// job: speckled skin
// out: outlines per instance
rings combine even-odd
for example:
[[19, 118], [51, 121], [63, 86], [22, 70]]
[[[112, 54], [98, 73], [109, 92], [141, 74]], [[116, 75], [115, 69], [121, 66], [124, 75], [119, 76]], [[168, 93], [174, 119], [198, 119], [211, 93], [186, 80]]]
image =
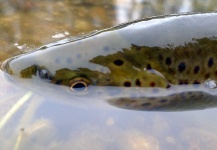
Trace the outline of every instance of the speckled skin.
[[71, 40], [69, 39], [45, 46], [29, 54], [16, 57], [8, 61], [6, 67], [10, 73], [22, 77], [27, 77], [23, 70], [35, 65], [42, 66], [50, 72], [54, 83], [61, 82], [66, 85], [73, 78], [81, 76], [88, 79], [91, 85], [118, 86], [166, 87], [170, 84], [186, 84], [201, 83], [208, 79], [216, 79], [217, 69], [215, 69], [217, 58], [216, 54], [217, 44], [217, 13], [208, 13], [206, 14], [191, 14], [164, 16], [145, 19], [140, 20], [97, 32], [80, 38]]
[[[9, 73], [24, 78], [30, 78], [34, 75], [37, 75], [38, 68], [47, 69], [49, 73], [49, 78], [51, 83], [66, 85], [71, 86], [74, 81], [80, 80], [88, 85], [103, 86], [143, 87], [160, 87], [167, 88], [173, 85], [190, 84], [198, 84], [203, 83], [208, 80], [217, 80], [217, 71], [216, 67], [217, 63], [217, 13], [207, 13], [205, 14], [190, 14], [163, 16], [143, 19], [117, 26], [80, 37], [72, 39], [67, 39], [44, 46], [29, 54], [26, 54], [10, 59], [3, 63], [3, 68]], [[168, 101], [172, 99], [177, 96], [169, 96]], [[123, 99], [118, 99], [118, 101], [123, 101]]]

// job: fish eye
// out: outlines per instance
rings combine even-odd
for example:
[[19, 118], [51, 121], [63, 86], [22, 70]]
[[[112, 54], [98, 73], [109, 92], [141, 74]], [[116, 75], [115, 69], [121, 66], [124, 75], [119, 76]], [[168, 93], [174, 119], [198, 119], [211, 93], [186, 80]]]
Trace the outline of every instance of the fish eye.
[[48, 70], [44, 68], [39, 68], [41, 67], [37, 66], [36, 67], [38, 73], [36, 74], [42, 79], [50, 79], [51, 76]]
[[89, 81], [87, 79], [83, 78], [74, 78], [76, 79], [72, 79], [70, 82], [70, 87], [71, 91], [75, 92], [76, 93], [81, 93], [81, 94], [86, 92], [88, 88]]

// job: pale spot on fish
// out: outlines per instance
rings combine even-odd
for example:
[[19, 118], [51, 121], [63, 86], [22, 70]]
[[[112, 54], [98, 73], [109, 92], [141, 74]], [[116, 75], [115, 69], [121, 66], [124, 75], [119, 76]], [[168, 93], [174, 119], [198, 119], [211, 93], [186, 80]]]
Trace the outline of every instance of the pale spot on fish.
[[76, 58], [80, 59], [82, 56], [80, 53], [76, 55]]
[[106, 45], [103, 49], [105, 52], [110, 50], [111, 49], [107, 46]]
[[72, 58], [68, 57], [67, 59], [66, 57], [66, 63], [68, 64], [72, 64], [72, 60], [73, 62]]
[[55, 61], [55, 64], [59, 64], [60, 63], [60, 59], [58, 58], [57, 58], [53, 61]]

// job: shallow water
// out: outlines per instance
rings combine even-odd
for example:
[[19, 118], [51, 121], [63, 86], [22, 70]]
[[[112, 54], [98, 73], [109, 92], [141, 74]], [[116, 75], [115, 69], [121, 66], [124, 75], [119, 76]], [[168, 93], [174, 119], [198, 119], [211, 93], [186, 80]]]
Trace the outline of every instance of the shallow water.
[[[71, 98], [66, 96], [57, 94], [51, 95], [46, 94], [59, 87], [47, 83], [48, 90], [42, 93], [40, 88], [36, 86], [30, 91], [28, 87], [31, 83], [24, 84], [17, 82], [16, 84], [4, 73], [0, 71], [0, 78], [6, 90], [1, 93], [6, 99], [2, 99], [1, 119], [0, 124], [0, 145], [6, 149], [29, 149], [31, 146], [31, 149], [90, 149], [152, 149], [195, 149], [199, 148], [204, 149], [215, 149], [217, 137], [217, 133], [216, 126], [217, 120], [215, 116], [216, 109], [210, 109], [195, 111], [169, 112], [158, 112], [136, 111], [121, 109], [110, 105], [103, 99], [97, 99], [93, 97], [83, 97]], [[12, 93], [14, 95], [5, 97], [3, 93]]]
[[[13, 149], [18, 150], [37, 149], [62, 149], [66, 150], [71, 149], [146, 149], [154, 150], [161, 149], [216, 149], [217, 144], [217, 120], [215, 116], [216, 108], [210, 109], [189, 111], [171, 112], [138, 111], [123, 109], [110, 105], [101, 97], [87, 96], [70, 96], [66, 88], [45, 83], [42, 87], [37, 81], [18, 80], [14, 80], [4, 72], [0, 71], [0, 81], [1, 79], [0, 92], [1, 97], [0, 104], [0, 146], [6, 150]], [[122, 22], [144, 17], [162, 14], [168, 14], [188, 11], [193, 12], [201, 11], [206, 12], [216, 10], [215, 6], [215, 1], [206, 1], [206, 3], [199, 1], [169, 1], [146, 1], [142, 4], [135, 1], [113, 1], [109, 2], [101, 1], [78, 1], [74, 2], [66, 1], [42, 1], [44, 2], [25, 1], [0, 1], [0, 32], [3, 33], [0, 38], [0, 49], [1, 61], [15, 55], [33, 50], [33, 48], [67, 37], [115, 25]]]

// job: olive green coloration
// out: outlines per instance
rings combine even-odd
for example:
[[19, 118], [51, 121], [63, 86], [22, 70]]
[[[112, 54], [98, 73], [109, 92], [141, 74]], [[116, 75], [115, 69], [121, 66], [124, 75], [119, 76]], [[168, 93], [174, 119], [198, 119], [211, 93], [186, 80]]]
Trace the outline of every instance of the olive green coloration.
[[[90, 60], [91, 63], [98, 64], [108, 68], [111, 71], [108, 73], [103, 73], [99, 71], [93, 71], [87, 68], [79, 68], [76, 70], [72, 70], [65, 68], [56, 71], [55, 75], [51, 76], [51, 82], [60, 84], [70, 86], [70, 81], [74, 78], [80, 77], [85, 78], [90, 81], [88, 84], [99, 86], [119, 86], [132, 87], [136, 86], [141, 87], [167, 87], [171, 84], [196, 84], [203, 83], [209, 79], [217, 80], [217, 69], [214, 67], [217, 63], [217, 56], [215, 55], [217, 47], [217, 38], [212, 38], [194, 39], [194, 42], [185, 44], [184, 46], [176, 46], [178, 47], [169, 46], [165, 48], [157, 47], [152, 47], [132, 45], [129, 49], [124, 49], [116, 53], [105, 56], [98, 56]], [[30, 78], [31, 76], [36, 74], [36, 68], [32, 66], [28, 68], [21, 71], [21, 77], [26, 78]], [[97, 78], [99, 80], [94, 80]]]
[[[154, 101], [150, 102], [149, 96], [144, 96], [133, 98], [128, 96], [115, 98], [113, 104], [118, 106], [124, 103], [131, 109], [137, 109], [150, 110], [167, 105], [170, 109], [172, 105], [177, 105], [172, 101], [177, 101], [183, 99], [189, 102], [196, 101], [201, 97], [203, 102], [207, 102], [209, 98], [213, 101], [215, 98], [213, 90], [211, 93], [201, 90], [190, 89], [168, 93], [175, 85], [194, 85], [203, 84], [209, 81], [213, 81], [208, 88], [216, 88], [217, 74], [217, 13], [207, 13], [205, 14], [194, 14], [172, 15], [156, 17], [138, 20], [89, 34], [82, 37], [68, 39], [44, 46], [33, 52], [12, 58], [3, 63], [3, 69], [10, 74], [23, 78], [30, 78], [33, 76], [38, 76], [42, 79], [47, 79], [51, 83], [68, 86], [73, 90], [80, 88], [87, 90], [88, 85], [100, 86], [131, 87], [159, 88], [169, 90], [162, 93], [154, 93], [154, 98], [156, 97], [158, 102]], [[77, 92], [82, 92], [82, 90], [74, 90]], [[187, 105], [190, 103], [182, 103], [182, 105]], [[188, 92], [193, 93], [191, 97]]]

